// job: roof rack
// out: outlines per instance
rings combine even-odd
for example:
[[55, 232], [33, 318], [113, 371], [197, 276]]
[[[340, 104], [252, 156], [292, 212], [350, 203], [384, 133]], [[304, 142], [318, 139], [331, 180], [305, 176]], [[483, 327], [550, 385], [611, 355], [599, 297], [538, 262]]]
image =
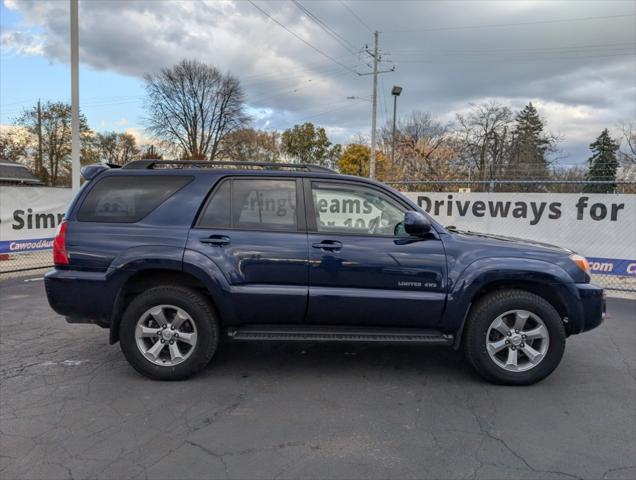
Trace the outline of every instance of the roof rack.
[[121, 168], [128, 169], [153, 169], [159, 166], [171, 166], [174, 168], [215, 168], [236, 167], [248, 169], [258, 168], [267, 169], [277, 169], [302, 170], [310, 172], [327, 173], [338, 173], [331, 169], [316, 165], [267, 162], [229, 161], [199, 161], [165, 160], [137, 160], [126, 164]]

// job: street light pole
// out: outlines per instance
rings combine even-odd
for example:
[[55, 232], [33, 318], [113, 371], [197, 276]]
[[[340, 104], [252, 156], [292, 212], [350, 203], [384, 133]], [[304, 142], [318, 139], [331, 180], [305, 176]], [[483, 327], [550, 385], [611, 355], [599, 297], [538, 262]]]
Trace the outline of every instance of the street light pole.
[[393, 120], [392, 127], [392, 136], [391, 159], [391, 164], [394, 164], [395, 149], [396, 137], [396, 116], [397, 102], [397, 98], [401, 93], [402, 87], [398, 86], [394, 86], [391, 92], [394, 98]]
[[75, 194], [80, 188], [80, 135], [79, 112], [79, 61], [78, 38], [78, 0], [70, 0], [71, 60], [71, 99], [72, 129], [71, 173], [72, 183], [72, 190]]

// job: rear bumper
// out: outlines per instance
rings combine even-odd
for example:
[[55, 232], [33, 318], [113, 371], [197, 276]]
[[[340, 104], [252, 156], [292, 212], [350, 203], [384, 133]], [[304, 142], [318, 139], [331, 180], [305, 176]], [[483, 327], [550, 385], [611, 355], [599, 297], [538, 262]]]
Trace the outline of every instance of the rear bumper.
[[49, 304], [55, 312], [66, 317], [68, 323], [92, 323], [107, 327], [109, 324], [115, 296], [110, 290], [104, 272], [91, 272], [55, 269], [47, 273], [44, 278], [45, 290]]

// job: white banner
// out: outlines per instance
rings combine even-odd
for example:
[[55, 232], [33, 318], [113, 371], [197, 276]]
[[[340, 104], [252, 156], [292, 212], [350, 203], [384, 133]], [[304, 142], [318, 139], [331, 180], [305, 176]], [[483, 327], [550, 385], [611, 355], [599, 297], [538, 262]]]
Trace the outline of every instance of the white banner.
[[0, 253], [19, 253], [51, 248], [55, 229], [62, 219], [72, 198], [71, 188], [0, 186]]
[[[591, 259], [593, 272], [617, 275], [636, 275], [636, 195], [588, 194], [494, 193], [451, 193], [405, 192], [409, 197], [445, 226], [452, 225], [459, 229], [531, 239], [569, 248]], [[0, 253], [18, 253], [51, 248], [55, 229], [62, 218], [72, 198], [71, 189], [63, 188], [1, 186], [0, 191]], [[333, 215], [345, 212], [353, 225], [367, 226], [370, 218], [378, 215], [372, 205], [360, 205], [356, 211], [341, 212], [326, 197], [319, 207]]]
[[624, 194], [559, 194], [525, 193], [442, 193], [409, 192], [405, 194], [445, 226], [453, 225], [458, 229], [530, 239], [569, 248], [591, 259], [593, 272], [620, 275], [636, 275], [636, 195]]

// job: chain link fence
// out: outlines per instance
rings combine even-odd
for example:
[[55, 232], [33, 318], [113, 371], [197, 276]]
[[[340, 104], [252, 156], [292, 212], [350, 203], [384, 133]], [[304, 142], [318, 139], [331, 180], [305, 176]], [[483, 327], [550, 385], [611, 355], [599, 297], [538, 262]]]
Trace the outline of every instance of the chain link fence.
[[[414, 193], [431, 194], [444, 192], [449, 194], [470, 193], [501, 193], [518, 194], [514, 197], [523, 200], [525, 195], [535, 193], [544, 194], [546, 201], [550, 201], [551, 194], [567, 193], [584, 195], [591, 184], [607, 187], [610, 183], [614, 194], [636, 194], [636, 182], [623, 181], [595, 182], [572, 180], [561, 181], [551, 180], [412, 180], [394, 180], [387, 183], [409, 195]], [[52, 243], [49, 239], [47, 243], [30, 247], [45, 247], [44, 249], [31, 252], [6, 253], [0, 254], [0, 279], [36, 270], [44, 270], [52, 267], [52, 253], [50, 249]], [[607, 289], [630, 292], [636, 292], [636, 275], [617, 275], [605, 273], [613, 267], [601, 261], [592, 263], [594, 281]], [[567, 247], [569, 241], [562, 242], [552, 239], [548, 234], [539, 240]], [[484, 229], [477, 228], [473, 230], [483, 233], [505, 234], [505, 232], [489, 231], [484, 222]], [[591, 242], [596, 233], [591, 229], [587, 234]], [[635, 252], [627, 259], [634, 260]], [[461, 230], [463, 225], [459, 224], [455, 227]]]

